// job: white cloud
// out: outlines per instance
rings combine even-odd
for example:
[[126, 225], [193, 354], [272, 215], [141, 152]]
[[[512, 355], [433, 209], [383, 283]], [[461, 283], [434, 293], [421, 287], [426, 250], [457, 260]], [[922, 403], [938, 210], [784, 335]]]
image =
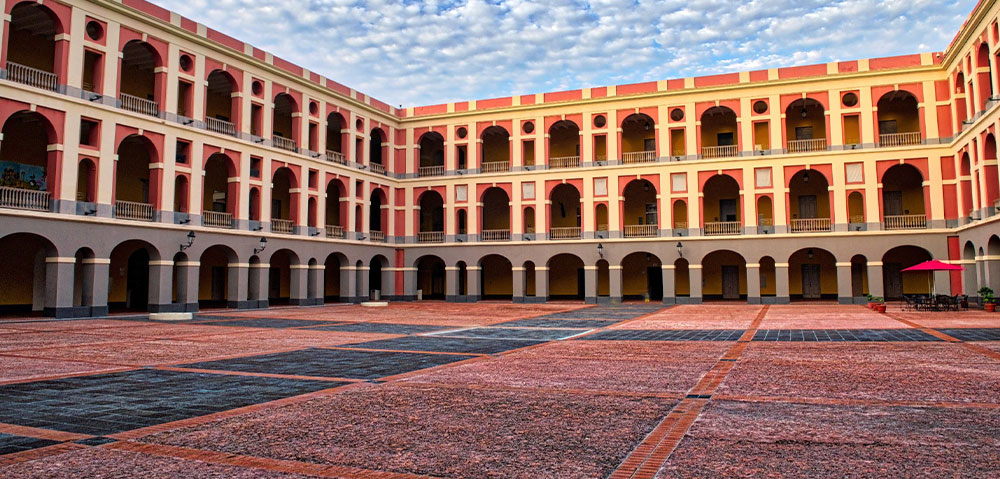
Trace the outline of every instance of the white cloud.
[[543, 3], [525, 0], [435, 0], [424, 2], [389, 0], [152, 0], [163, 6], [391, 104], [419, 105], [755, 69], [943, 50], [974, 6], [977, 0], [843, 0], [828, 2], [812, 0], [549, 0]]

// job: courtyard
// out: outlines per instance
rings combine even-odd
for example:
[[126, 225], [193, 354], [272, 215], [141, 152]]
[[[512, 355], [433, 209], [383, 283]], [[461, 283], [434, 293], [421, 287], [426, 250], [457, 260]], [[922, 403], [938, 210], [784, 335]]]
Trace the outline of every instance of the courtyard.
[[76, 320], [9, 319], [0, 321], [0, 477], [104, 477], [571, 478], [832, 477], [997, 477], [1000, 473], [1000, 315], [975, 310], [947, 313], [901, 311], [893, 304], [886, 315], [862, 307], [809, 302], [767, 306], [721, 303], [670, 306], [636, 303], [616, 305], [419, 302], [372, 308], [350, 305], [198, 313], [190, 322], [157, 322], [140, 315]]

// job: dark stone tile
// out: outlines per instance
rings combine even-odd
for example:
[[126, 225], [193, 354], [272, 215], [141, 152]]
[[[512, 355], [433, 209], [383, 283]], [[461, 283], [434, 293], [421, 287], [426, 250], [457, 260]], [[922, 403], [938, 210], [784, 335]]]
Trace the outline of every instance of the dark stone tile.
[[204, 325], [262, 328], [289, 328], [309, 326], [320, 326], [334, 324], [334, 322], [328, 321], [321, 321], [294, 319], [266, 318], [249, 318], [245, 319], [216, 321], [204, 321], [197, 323]]
[[97, 446], [117, 442], [117, 440], [111, 438], [99, 436], [74, 441], [74, 443], [83, 445], [92, 446]]
[[434, 335], [432, 336], [439, 337], [491, 339], [543, 340], [547, 341], [563, 339], [584, 333], [586, 331], [575, 329], [549, 329], [527, 328], [507, 328], [483, 327], [481, 328], [474, 328]]
[[48, 446], [60, 443], [59, 442], [50, 440], [27, 437], [0, 433], [0, 455], [4, 455]]
[[941, 332], [960, 340], [967, 341], [1000, 341], [1000, 328], [950, 328], [948, 329], [937, 329]]
[[493, 326], [512, 327], [560, 328], [569, 328], [592, 329], [609, 326], [621, 322], [617, 320], [576, 319], [560, 319], [528, 318], [496, 324]]
[[917, 329], [827, 329], [819, 330], [797, 329], [766, 329], [756, 331], [753, 341], [817, 342], [868, 342], [909, 341], [941, 341], [940, 339]]
[[535, 319], [611, 319], [620, 321], [634, 318], [655, 312], [664, 309], [662, 305], [651, 304], [647, 305], [629, 305], [601, 306], [591, 307], [570, 311], [555, 313], [534, 318]]
[[494, 354], [542, 343], [547, 341], [518, 340], [510, 339], [492, 339], [458, 338], [435, 336], [409, 336], [405, 337], [350, 344], [343, 347], [353, 348], [410, 351], [447, 352], [481, 354]]
[[623, 329], [602, 331], [578, 338], [584, 340], [643, 341], [736, 341], [742, 336], [744, 330], [713, 329], [709, 330], [630, 330]]
[[373, 333], [394, 334], [417, 334], [450, 329], [446, 327], [426, 325], [401, 324], [387, 323], [375, 323], [363, 322], [361, 323], [350, 323], [320, 326], [308, 329], [315, 330], [349, 332]]

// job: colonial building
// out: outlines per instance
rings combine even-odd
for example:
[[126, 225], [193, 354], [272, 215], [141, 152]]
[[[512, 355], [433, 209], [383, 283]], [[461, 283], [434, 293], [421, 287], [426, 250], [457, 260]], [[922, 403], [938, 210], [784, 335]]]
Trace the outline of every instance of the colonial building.
[[[974, 295], [981, 284], [1000, 289], [1000, 190], [996, 142], [1000, 97], [1000, 4], [983, 0], [945, 51], [533, 94], [400, 109], [143, 0], [5, 0], [0, 65], [0, 313], [40, 313], [60, 317], [102, 315], [112, 311], [190, 311], [208, 307], [244, 308], [360, 300], [374, 293], [397, 301], [436, 297], [458, 302], [494, 298], [523, 302], [575, 299], [593, 302], [640, 298], [674, 304], [726, 299], [768, 304], [816, 298], [851, 303], [868, 293], [891, 298], [930, 290]], [[964, 273], [923, 276], [900, 271], [932, 257], [964, 265]]]

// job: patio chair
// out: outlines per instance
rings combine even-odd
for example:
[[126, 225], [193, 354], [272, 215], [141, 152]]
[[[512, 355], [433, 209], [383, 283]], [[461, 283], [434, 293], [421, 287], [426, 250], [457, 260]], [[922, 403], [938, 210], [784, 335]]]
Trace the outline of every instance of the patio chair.
[[916, 311], [916, 303], [914, 298], [906, 295], [903, 295], [902, 297], [904, 304], [902, 309], [905, 311]]
[[968, 296], [964, 294], [954, 295], [955, 305], [955, 311], [958, 311], [960, 308], [968, 312], [969, 307]]

